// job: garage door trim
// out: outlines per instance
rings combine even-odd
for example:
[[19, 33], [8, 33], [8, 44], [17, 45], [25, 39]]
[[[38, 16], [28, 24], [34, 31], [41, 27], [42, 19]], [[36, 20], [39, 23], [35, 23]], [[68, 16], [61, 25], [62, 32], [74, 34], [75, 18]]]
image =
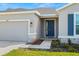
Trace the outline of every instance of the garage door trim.
[[23, 22], [27, 21], [28, 23], [28, 35], [31, 34], [30, 31], [30, 19], [16, 19], [12, 20], [0, 20], [0, 22]]

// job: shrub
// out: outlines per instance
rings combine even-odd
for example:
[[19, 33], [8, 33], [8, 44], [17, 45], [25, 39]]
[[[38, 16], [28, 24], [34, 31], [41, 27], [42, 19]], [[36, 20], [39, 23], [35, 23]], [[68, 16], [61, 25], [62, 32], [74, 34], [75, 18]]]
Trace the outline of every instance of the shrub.
[[79, 49], [79, 45], [77, 44], [73, 44], [72, 46], [77, 49]]
[[68, 44], [71, 45], [72, 43], [70, 39], [68, 39]]
[[60, 40], [57, 40], [57, 41], [60, 46]]
[[63, 52], [63, 49], [61, 48], [54, 48], [52, 49], [51, 50], [51, 51], [56, 52]]
[[70, 46], [68, 49], [69, 52], [76, 52], [76, 49], [74, 47]]
[[63, 48], [69, 48], [71, 46], [68, 44], [63, 44]]
[[53, 46], [51, 47], [59, 47], [60, 45], [59, 41], [57, 40], [53, 40], [51, 45]]

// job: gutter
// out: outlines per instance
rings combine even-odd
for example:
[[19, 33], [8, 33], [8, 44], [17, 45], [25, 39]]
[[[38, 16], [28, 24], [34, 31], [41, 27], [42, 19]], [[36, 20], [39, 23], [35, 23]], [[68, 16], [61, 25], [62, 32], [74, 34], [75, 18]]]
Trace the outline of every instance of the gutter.
[[40, 16], [40, 13], [37, 11], [23, 11], [19, 12], [0, 12], [0, 15], [11, 14], [17, 14], [28, 13], [34, 13]]

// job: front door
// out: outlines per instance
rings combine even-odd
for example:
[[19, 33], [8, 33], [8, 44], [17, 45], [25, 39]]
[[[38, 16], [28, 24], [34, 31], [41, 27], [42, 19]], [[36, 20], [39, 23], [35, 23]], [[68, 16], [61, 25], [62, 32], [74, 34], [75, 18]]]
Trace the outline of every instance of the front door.
[[54, 37], [54, 20], [46, 20], [46, 26], [47, 30], [46, 37]]

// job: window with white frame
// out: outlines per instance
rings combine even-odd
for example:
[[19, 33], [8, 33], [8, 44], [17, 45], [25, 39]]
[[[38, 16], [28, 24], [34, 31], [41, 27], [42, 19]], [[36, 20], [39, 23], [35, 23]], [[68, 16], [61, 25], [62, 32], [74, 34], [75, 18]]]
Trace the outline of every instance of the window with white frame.
[[79, 35], [79, 14], [76, 14], [76, 34]]

